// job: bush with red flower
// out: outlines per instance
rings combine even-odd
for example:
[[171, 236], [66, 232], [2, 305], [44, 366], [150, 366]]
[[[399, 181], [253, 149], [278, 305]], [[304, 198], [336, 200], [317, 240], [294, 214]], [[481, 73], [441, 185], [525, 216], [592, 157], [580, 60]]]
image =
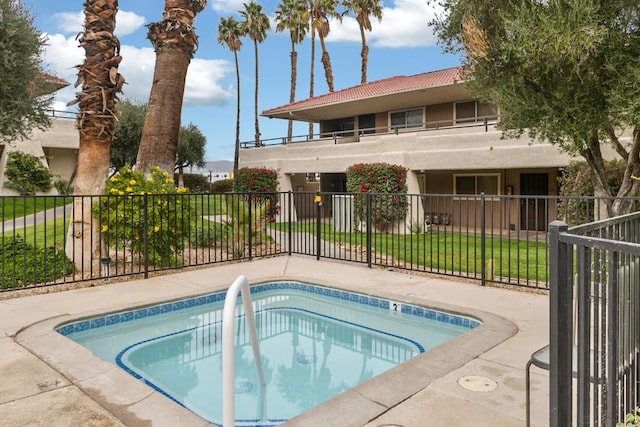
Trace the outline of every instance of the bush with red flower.
[[362, 163], [350, 166], [346, 171], [347, 181], [347, 192], [360, 193], [356, 195], [354, 202], [357, 222], [366, 222], [366, 205], [367, 197], [363, 193], [371, 193], [371, 219], [376, 229], [386, 230], [396, 222], [405, 219], [408, 205], [406, 195], [407, 191], [406, 178], [408, 169], [402, 166], [385, 163]]
[[276, 169], [262, 168], [242, 168], [236, 171], [234, 178], [234, 191], [238, 193], [249, 193], [252, 201], [266, 204], [266, 219], [270, 222], [274, 221], [279, 210], [278, 201], [278, 172]]

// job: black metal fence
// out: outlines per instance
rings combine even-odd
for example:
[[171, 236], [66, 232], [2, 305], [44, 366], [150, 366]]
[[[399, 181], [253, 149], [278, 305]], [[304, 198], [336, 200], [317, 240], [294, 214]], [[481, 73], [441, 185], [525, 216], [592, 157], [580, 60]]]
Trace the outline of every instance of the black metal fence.
[[569, 228], [566, 223], [555, 221], [550, 226], [550, 424], [554, 427], [577, 426], [614, 426], [623, 421], [626, 414], [634, 413], [640, 402], [640, 212]]
[[546, 196], [512, 196], [286, 192], [268, 194], [190, 194], [82, 196], [5, 196], [0, 198], [1, 225], [0, 290], [137, 276], [146, 277], [151, 273], [194, 266], [248, 260], [258, 257], [297, 254], [363, 263], [369, 265], [447, 275], [489, 283], [549, 289], [547, 223], [559, 218], [573, 225], [593, 220], [601, 204], [611, 200]]

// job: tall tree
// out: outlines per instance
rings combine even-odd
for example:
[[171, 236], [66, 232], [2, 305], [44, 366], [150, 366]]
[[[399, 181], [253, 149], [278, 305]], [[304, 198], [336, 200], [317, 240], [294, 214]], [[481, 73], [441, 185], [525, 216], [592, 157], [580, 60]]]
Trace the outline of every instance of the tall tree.
[[322, 52], [321, 60], [324, 70], [329, 92], [334, 92], [333, 76], [331, 63], [329, 54], [326, 48], [325, 39], [328, 35], [330, 31], [330, 24], [329, 19], [332, 18], [342, 21], [342, 14], [337, 11], [339, 3], [337, 0], [310, 0], [311, 27], [313, 31], [317, 32], [320, 41]]
[[[605, 2], [594, 0], [505, 1], [443, 0], [445, 17], [434, 22], [437, 34], [447, 50], [465, 53], [465, 66], [470, 79], [469, 85], [479, 97], [497, 102], [501, 111], [501, 127], [508, 136], [517, 136], [526, 133], [557, 145], [566, 152], [583, 156], [590, 165], [595, 195], [603, 197], [636, 195], [640, 182], [632, 178], [640, 173], [640, 76], [640, 15], [635, 1], [613, 0]], [[610, 144], [619, 157], [627, 163], [622, 185], [615, 195], [608, 182], [602, 150], [602, 144]], [[600, 218], [627, 212], [631, 205], [618, 199], [601, 204]], [[626, 139], [621, 138], [621, 129], [627, 128]]]
[[178, 172], [178, 180], [180, 188], [184, 186], [184, 169], [192, 166], [205, 167], [205, 162], [204, 158], [205, 154], [206, 138], [195, 124], [190, 123], [186, 126], [181, 126], [180, 130], [176, 162], [175, 168]]
[[[296, 45], [302, 43], [306, 35], [309, 24], [309, 13], [307, 0], [283, 0], [277, 5], [275, 14], [276, 28], [277, 32], [289, 31], [291, 46], [291, 54], [290, 52], [291, 66], [290, 96], [289, 103], [295, 102], [295, 96], [297, 80], [297, 56]], [[292, 136], [293, 120], [288, 120], [288, 127], [287, 140], [291, 142]]]
[[0, 104], [0, 141], [10, 141], [17, 138], [26, 138], [33, 127], [45, 130], [50, 125], [46, 110], [50, 107], [51, 97], [43, 94], [47, 91], [42, 91], [43, 77], [41, 73], [41, 54], [46, 41], [42, 33], [33, 26], [33, 18], [27, 9], [19, 1], [11, 0], [0, 0], [0, 77], [0, 92], [2, 100]]
[[[116, 16], [118, 9], [118, 0], [86, 0], [83, 5], [85, 18], [84, 29], [79, 39], [80, 46], [85, 50], [85, 60], [79, 67], [77, 85], [82, 84], [82, 90], [77, 95], [76, 100], [79, 104], [78, 120], [79, 136], [79, 147], [74, 188], [76, 195], [92, 195], [101, 194], [105, 189], [109, 166], [109, 154], [115, 126], [117, 93], [121, 92], [125, 80], [118, 72], [118, 66], [121, 61], [119, 41], [114, 34]], [[99, 239], [92, 239], [92, 227], [91, 204], [81, 198], [75, 198], [74, 203], [73, 219], [70, 230], [71, 238], [67, 247], [68, 254], [78, 268], [81, 263], [83, 272], [91, 272], [91, 265], [99, 261], [100, 255]]]
[[142, 131], [147, 108], [147, 104], [141, 104], [133, 102], [129, 100], [122, 100], [117, 102], [116, 106], [119, 118], [115, 126], [115, 130], [110, 153], [110, 165], [113, 173], [125, 166], [133, 166], [136, 162], [137, 155], [142, 135]]
[[380, 0], [343, 0], [343, 6], [354, 14], [359, 26], [362, 44], [361, 53], [361, 85], [367, 82], [368, 57], [369, 49], [366, 40], [365, 30], [372, 31], [371, 16], [377, 18], [379, 22], [382, 18], [382, 6]]
[[147, 37], [154, 47], [156, 54], [153, 82], [149, 98], [141, 142], [135, 167], [146, 172], [152, 166], [157, 166], [168, 172], [172, 172], [175, 164], [186, 76], [189, 64], [197, 48], [198, 40], [194, 27], [195, 15], [206, 7], [206, 0], [165, 0], [162, 18], [159, 22], [149, 24]]
[[255, 69], [254, 113], [255, 121], [255, 145], [260, 146], [260, 135], [258, 114], [259, 68], [258, 43], [262, 43], [266, 38], [267, 32], [270, 28], [269, 18], [263, 11], [262, 6], [252, 0], [251, 2], [242, 4], [244, 8], [240, 13], [244, 20], [242, 23], [243, 27], [243, 31], [254, 43]]
[[238, 169], [239, 158], [240, 136], [240, 78], [238, 56], [238, 52], [242, 46], [241, 36], [243, 36], [242, 27], [239, 21], [232, 17], [221, 18], [218, 27], [218, 33], [217, 40], [219, 44], [227, 46], [234, 55], [236, 74], [236, 84], [237, 88], [236, 101], [237, 106], [236, 123], [236, 129], [234, 153], [234, 164], [233, 168], [234, 174]]
[[[313, 0], [309, 0], [309, 28], [311, 33], [310, 62], [309, 98], [314, 98], [315, 74], [315, 64], [316, 30], [313, 24], [311, 12], [312, 4]], [[313, 134], [314, 126], [312, 121], [309, 121], [308, 127], [309, 139], [313, 139]]]

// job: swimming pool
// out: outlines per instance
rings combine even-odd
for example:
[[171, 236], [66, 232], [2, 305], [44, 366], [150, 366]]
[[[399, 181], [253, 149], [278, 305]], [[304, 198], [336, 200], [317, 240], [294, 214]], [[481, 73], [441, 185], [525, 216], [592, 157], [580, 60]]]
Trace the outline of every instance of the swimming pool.
[[[242, 313], [237, 316], [236, 379], [236, 415], [239, 425], [276, 425], [415, 356], [479, 325], [475, 319], [365, 295], [297, 282], [274, 282], [251, 287], [263, 361], [267, 374], [266, 409], [260, 407], [261, 397]], [[90, 349], [96, 355], [119, 366], [134, 377], [141, 379], [158, 391], [213, 423], [221, 421], [220, 369], [221, 325], [224, 292], [212, 294], [84, 320], [60, 326], [57, 331]]]

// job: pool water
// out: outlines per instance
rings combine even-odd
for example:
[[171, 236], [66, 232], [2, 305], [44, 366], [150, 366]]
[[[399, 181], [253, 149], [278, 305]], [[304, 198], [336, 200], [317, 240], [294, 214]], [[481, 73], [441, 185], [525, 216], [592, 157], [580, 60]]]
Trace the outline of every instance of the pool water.
[[[251, 289], [266, 385], [265, 390], [260, 388], [244, 314], [240, 303], [236, 309], [235, 396], [237, 426], [277, 425], [343, 392], [479, 325], [478, 320], [369, 296], [295, 282], [276, 282], [255, 286]], [[115, 364], [175, 401], [215, 424], [222, 421], [222, 363], [221, 354], [224, 293], [217, 293], [76, 322], [59, 327], [57, 331], [91, 350], [96, 356]]]

